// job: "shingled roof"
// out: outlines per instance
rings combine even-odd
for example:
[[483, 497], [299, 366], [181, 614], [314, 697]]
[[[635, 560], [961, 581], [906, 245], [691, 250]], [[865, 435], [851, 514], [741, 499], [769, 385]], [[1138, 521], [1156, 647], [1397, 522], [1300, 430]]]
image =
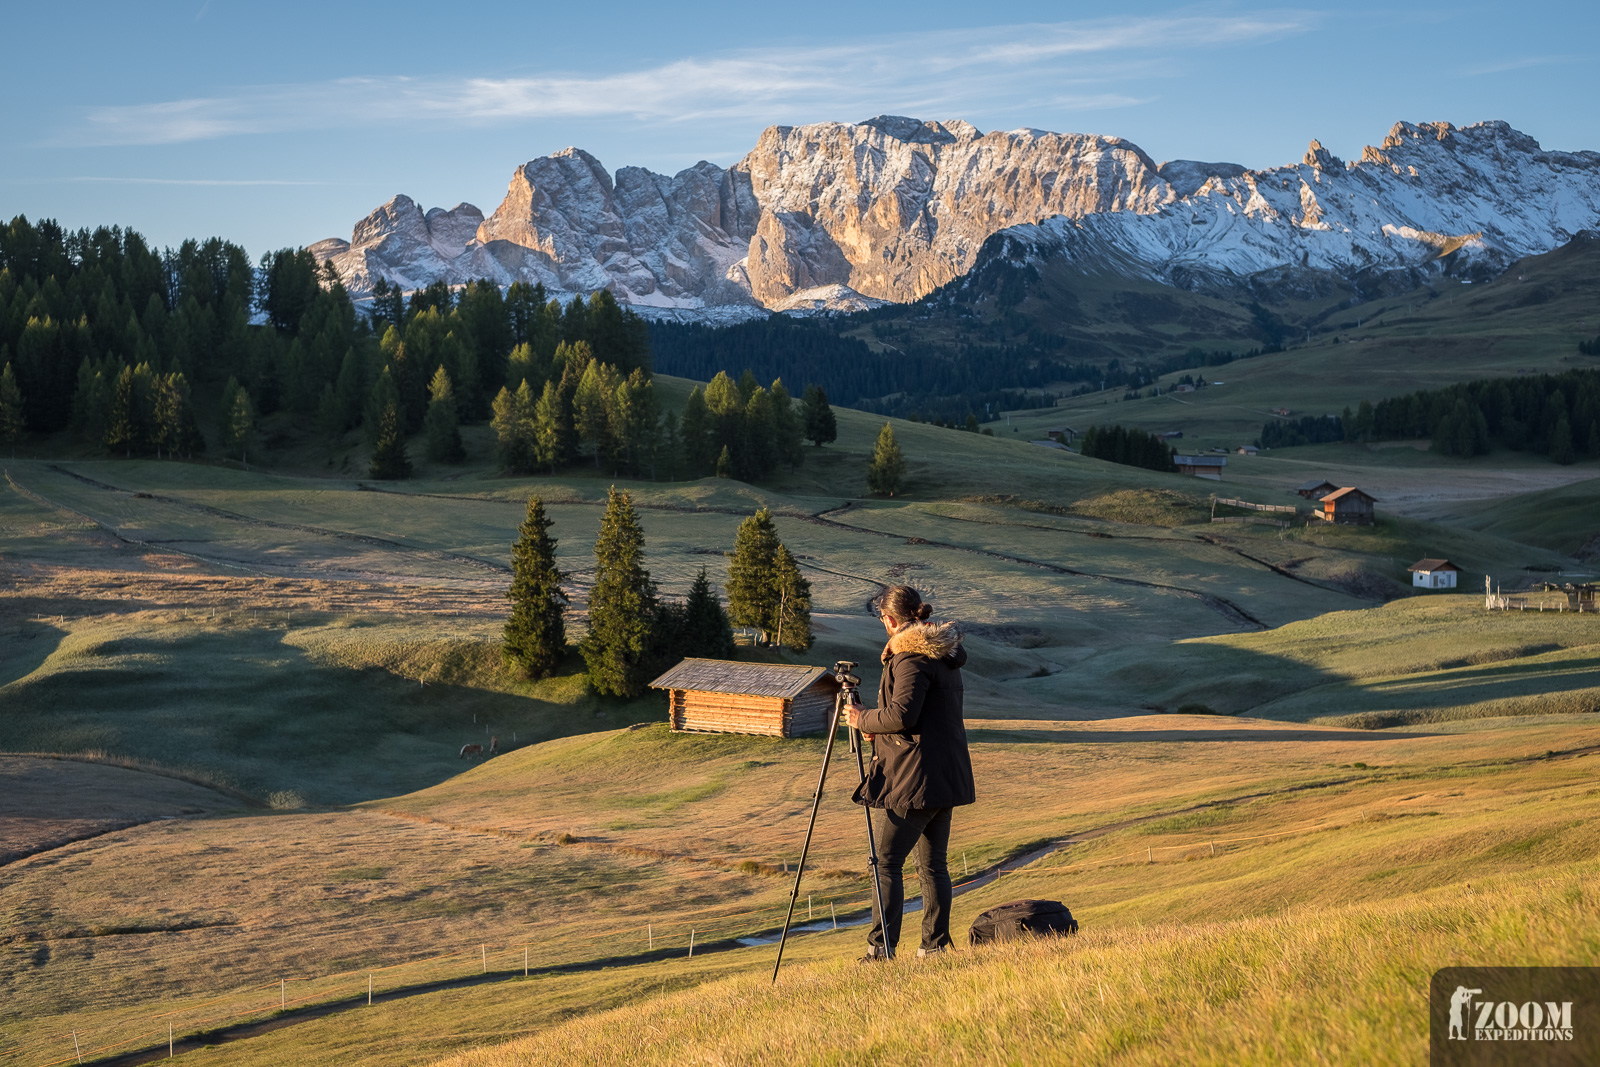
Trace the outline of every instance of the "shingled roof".
[[1411, 572], [1433, 572], [1449, 570], [1460, 571], [1459, 567], [1446, 559], [1424, 558], [1406, 569]]
[[827, 668], [801, 665], [748, 663], [711, 659], [687, 658], [649, 684], [659, 689], [676, 689], [792, 699], [821, 677], [829, 673]]

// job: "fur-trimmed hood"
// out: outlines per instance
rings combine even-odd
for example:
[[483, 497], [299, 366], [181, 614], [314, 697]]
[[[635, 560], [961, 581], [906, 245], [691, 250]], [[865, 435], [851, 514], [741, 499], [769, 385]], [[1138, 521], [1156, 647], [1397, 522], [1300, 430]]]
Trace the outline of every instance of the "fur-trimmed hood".
[[933, 659], [942, 659], [951, 654], [960, 645], [962, 636], [958, 624], [951, 622], [933, 623], [917, 622], [909, 625], [895, 633], [888, 641], [887, 648], [889, 655], [904, 653], [920, 654]]

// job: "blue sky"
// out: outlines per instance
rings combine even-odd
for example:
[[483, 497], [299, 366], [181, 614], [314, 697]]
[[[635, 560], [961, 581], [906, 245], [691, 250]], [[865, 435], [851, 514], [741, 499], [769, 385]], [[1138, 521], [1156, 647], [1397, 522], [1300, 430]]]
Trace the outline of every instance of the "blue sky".
[[573, 144], [590, 150], [611, 170], [631, 164], [671, 173], [704, 158], [726, 166], [745, 154], [764, 126], [898, 114], [968, 120], [984, 130], [1024, 127], [1121, 135], [1157, 159], [1198, 158], [1266, 166], [1298, 160], [1312, 136], [1347, 159], [1399, 121], [1504, 119], [1552, 149], [1600, 149], [1600, 64], [1594, 53], [1600, 3], [1443, 3], [1306, 6], [1040, 3], [871, 5], [858, 1], [781, 4], [300, 3], [246, 4], [230, 0], [133, 3], [62, 2], [0, 7], [9, 63], [0, 68], [0, 216], [54, 217], [67, 225], [130, 224], [159, 245], [218, 234], [260, 252], [349, 233], [354, 221], [399, 191], [429, 206], [469, 201], [493, 211], [516, 164]]

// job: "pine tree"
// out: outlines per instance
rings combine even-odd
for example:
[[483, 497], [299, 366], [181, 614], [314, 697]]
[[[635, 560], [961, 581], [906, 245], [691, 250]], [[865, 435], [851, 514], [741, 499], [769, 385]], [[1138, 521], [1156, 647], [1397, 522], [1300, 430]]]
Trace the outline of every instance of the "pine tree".
[[[533, 460], [538, 467], [547, 469], [553, 474], [571, 450], [573, 431], [571, 414], [556, 383], [546, 380], [534, 410], [532, 436]], [[527, 386], [526, 381], [519, 391]]]
[[886, 422], [877, 439], [875, 450], [868, 472], [868, 485], [873, 494], [892, 496], [899, 490], [904, 476], [905, 462], [894, 435], [892, 424]]
[[802, 576], [796, 561], [787, 548], [779, 543], [775, 563], [775, 586], [780, 598], [777, 616], [777, 639], [779, 644], [802, 653], [808, 650], [813, 642], [811, 627], [811, 591], [809, 582]]
[[768, 638], [768, 633], [776, 628], [781, 593], [778, 577], [778, 554], [781, 547], [769, 509], [761, 508], [753, 516], [742, 521], [737, 531], [725, 586], [728, 597], [728, 612], [735, 625], [759, 627], [764, 643]]
[[10, 444], [14, 458], [16, 443], [21, 437], [26, 427], [23, 395], [17, 382], [11, 363], [7, 362], [0, 372], [0, 444]]
[[547, 534], [552, 522], [547, 517], [541, 500], [535, 496], [529, 498], [526, 518], [519, 528], [519, 537], [512, 547], [512, 581], [507, 594], [512, 606], [504, 631], [503, 655], [506, 662], [526, 678], [535, 679], [551, 676], [559, 669], [566, 647], [563, 610], [569, 600], [559, 584], [568, 576], [556, 567], [555, 556], [557, 542]]
[[656, 476], [656, 462], [661, 440], [660, 412], [653, 383], [643, 370], [636, 368], [616, 390], [616, 408], [618, 412], [624, 465], [629, 472], [636, 475], [647, 474], [653, 480]]
[[412, 465], [405, 447], [403, 418], [398, 400], [388, 404], [379, 416], [375, 443], [370, 465], [369, 477], [381, 480], [396, 480], [408, 478], [412, 472]]
[[429, 459], [436, 462], [459, 463], [466, 457], [457, 423], [458, 417], [455, 398], [450, 377], [442, 364], [436, 371], [429, 386], [430, 400], [424, 426], [427, 436], [427, 454]]
[[735, 650], [731, 625], [728, 615], [720, 603], [703, 566], [694, 581], [682, 609], [676, 634], [674, 653], [679, 657], [732, 658]]
[[802, 405], [805, 438], [810, 440], [818, 447], [837, 439], [837, 428], [835, 416], [829, 404], [826, 392], [819, 386], [814, 384], [807, 386], [803, 396]]
[[597, 565], [595, 583], [589, 599], [589, 630], [581, 645], [591, 686], [601, 694], [634, 697], [644, 691], [654, 639], [651, 625], [656, 613], [656, 589], [642, 563], [644, 539], [630, 497], [612, 486], [595, 549]]
[[719, 478], [732, 478], [734, 467], [730, 452], [729, 447], [724, 445], [717, 459], [715, 474]]

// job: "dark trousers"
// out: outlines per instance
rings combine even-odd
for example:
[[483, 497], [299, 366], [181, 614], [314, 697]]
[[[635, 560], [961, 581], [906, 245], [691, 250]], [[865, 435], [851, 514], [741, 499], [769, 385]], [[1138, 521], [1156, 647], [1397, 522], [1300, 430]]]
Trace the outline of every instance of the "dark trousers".
[[868, 936], [872, 954], [884, 955], [886, 925], [888, 946], [898, 952], [904, 905], [903, 867], [907, 857], [916, 854], [923, 901], [921, 948], [932, 952], [951, 945], [949, 930], [952, 889], [947, 863], [952, 811], [951, 807], [922, 809], [871, 809], [885, 917], [878, 913], [876, 896], [873, 901], [873, 924]]

